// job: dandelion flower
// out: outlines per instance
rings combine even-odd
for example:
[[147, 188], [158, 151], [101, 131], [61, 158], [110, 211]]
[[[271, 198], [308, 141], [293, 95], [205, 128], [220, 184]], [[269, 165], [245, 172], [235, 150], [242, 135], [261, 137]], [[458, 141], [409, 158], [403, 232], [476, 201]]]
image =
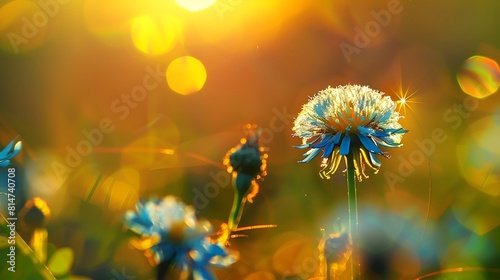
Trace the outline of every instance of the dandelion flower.
[[228, 253], [225, 248], [216, 243], [212, 243], [209, 236], [212, 232], [212, 225], [206, 220], [197, 220], [194, 208], [186, 205], [174, 197], [169, 196], [161, 200], [154, 199], [144, 202], [137, 202], [136, 211], [129, 211], [125, 215], [123, 224], [132, 231], [141, 235], [141, 239], [134, 241], [133, 246], [145, 250], [152, 256], [155, 263], [159, 264], [165, 262], [174, 266], [184, 274], [192, 274], [195, 279], [215, 279], [209, 268], [210, 265], [227, 266], [237, 260], [233, 255]]
[[228, 151], [222, 163], [227, 166], [227, 171], [232, 174], [232, 184], [234, 192], [233, 204], [228, 218], [228, 222], [221, 225], [220, 236], [218, 239], [219, 244], [223, 244], [227, 246], [230, 238], [246, 235], [232, 235], [233, 232], [238, 231], [251, 229], [275, 227], [275, 225], [266, 225], [238, 228], [244, 206], [247, 200], [251, 203], [258, 193], [259, 189], [257, 181], [267, 175], [266, 169], [268, 156], [260, 142], [261, 130], [256, 125], [246, 124], [246, 136], [240, 140], [240, 144]]
[[294, 123], [294, 135], [303, 139], [303, 144], [296, 148], [310, 149], [304, 154], [305, 158], [299, 162], [309, 162], [323, 150], [320, 177], [329, 178], [338, 168], [342, 158], [346, 159], [349, 154], [353, 158], [355, 173], [359, 181], [368, 177], [364, 171], [367, 165], [377, 173], [381, 165], [375, 155], [379, 155], [389, 158], [388, 153], [383, 151], [380, 147], [400, 147], [403, 134], [407, 132], [398, 122], [401, 117], [396, 110], [396, 105], [389, 96], [384, 96], [384, 93], [372, 89], [366, 86], [352, 85], [334, 87], [329, 87], [319, 92], [304, 105]]
[[258, 194], [259, 188], [256, 180], [260, 179], [266, 175], [266, 163], [267, 155], [260, 143], [260, 130], [256, 126], [246, 125], [247, 136], [241, 140], [239, 145], [229, 150], [226, 155], [223, 162], [228, 168], [228, 172], [232, 174], [232, 184], [235, 192], [232, 209], [228, 219], [227, 227], [223, 227], [225, 232], [220, 239], [222, 243], [226, 243], [231, 232], [237, 228], [239, 223], [244, 205], [246, 201], [253, 202], [253, 198]]

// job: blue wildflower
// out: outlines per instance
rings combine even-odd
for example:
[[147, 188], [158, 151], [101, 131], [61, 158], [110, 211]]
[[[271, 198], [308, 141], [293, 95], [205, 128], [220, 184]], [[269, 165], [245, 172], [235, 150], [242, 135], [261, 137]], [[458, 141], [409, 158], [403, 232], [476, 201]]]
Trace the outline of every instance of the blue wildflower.
[[377, 173], [381, 165], [375, 155], [381, 155], [388, 158], [389, 154], [381, 150], [379, 146], [388, 147], [400, 147], [403, 134], [407, 132], [398, 122], [401, 117], [396, 110], [396, 104], [387, 96], [383, 96], [384, 93], [374, 90], [366, 86], [352, 85], [334, 87], [329, 87], [321, 91], [309, 100], [303, 107], [294, 123], [294, 135], [303, 139], [303, 144], [295, 147], [309, 150], [304, 154], [305, 158], [299, 162], [308, 162], [323, 151], [320, 175], [323, 178], [328, 178], [338, 169], [341, 159], [349, 155], [353, 156], [356, 175], [359, 180], [369, 177], [365, 174], [365, 167], [369, 166]]
[[228, 253], [227, 249], [222, 244], [218, 242], [214, 243], [208, 239], [204, 239], [202, 242], [197, 244], [198, 246], [191, 251], [190, 255], [193, 261], [192, 266], [194, 279], [200, 279], [207, 280], [216, 279], [215, 277], [209, 268], [209, 264], [218, 267], [225, 267], [230, 265], [236, 261], [238, 257], [234, 252]]
[[216, 279], [209, 269], [210, 265], [226, 266], [236, 261], [235, 257], [227, 252], [221, 245], [212, 243], [209, 236], [212, 231], [212, 225], [206, 220], [197, 220], [194, 208], [186, 205], [174, 197], [168, 196], [161, 200], [154, 199], [136, 204], [136, 211], [129, 211], [125, 215], [123, 224], [132, 231], [141, 235], [141, 239], [132, 243], [136, 247], [150, 252], [156, 264], [164, 262], [172, 264], [183, 273], [190, 273], [197, 279]]
[[16, 143], [16, 139], [14, 139], [1, 151], [0, 152], [0, 167], [5, 167], [9, 165], [11, 161], [10, 160], [20, 152], [22, 147], [22, 142], [18, 140]]
[[318, 274], [326, 279], [338, 279], [346, 268], [347, 263], [351, 257], [352, 251], [352, 241], [348, 232], [342, 231], [323, 236], [318, 245], [319, 259], [320, 264], [318, 268]]
[[233, 206], [228, 221], [228, 226], [229, 232], [237, 228], [241, 215], [243, 207], [246, 201], [253, 202], [253, 198], [258, 194], [259, 187], [256, 181], [266, 175], [267, 156], [260, 144], [260, 130], [255, 126], [247, 125], [248, 133], [246, 137], [241, 139], [240, 144], [228, 152], [224, 160], [224, 164], [228, 167], [228, 172], [232, 174], [233, 179], [232, 181], [235, 192]]

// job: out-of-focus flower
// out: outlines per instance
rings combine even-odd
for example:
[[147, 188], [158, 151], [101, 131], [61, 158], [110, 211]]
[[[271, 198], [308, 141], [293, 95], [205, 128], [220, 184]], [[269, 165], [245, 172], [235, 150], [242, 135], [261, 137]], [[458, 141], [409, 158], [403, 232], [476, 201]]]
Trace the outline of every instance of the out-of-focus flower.
[[137, 202], [136, 211], [130, 211], [125, 214], [124, 225], [135, 233], [141, 235], [141, 239], [131, 242], [136, 248], [146, 250], [153, 258], [156, 264], [166, 262], [178, 269], [184, 274], [192, 274], [195, 279], [216, 279], [209, 268], [210, 265], [225, 266], [232, 264], [236, 261], [235, 255], [228, 253], [224, 247], [211, 241], [209, 236], [212, 231], [212, 225], [206, 220], [197, 220], [194, 208], [186, 205], [174, 197], [168, 196], [161, 200], [152, 199], [145, 202]]
[[246, 201], [253, 202], [253, 198], [258, 194], [259, 187], [256, 181], [266, 175], [266, 163], [267, 155], [260, 143], [260, 135], [261, 131], [255, 126], [247, 125], [248, 133], [246, 137], [241, 139], [240, 144], [227, 153], [223, 163], [228, 167], [228, 172], [232, 173], [233, 183], [235, 194], [233, 205], [228, 221], [228, 231], [234, 231], [238, 226], [243, 206]]
[[238, 258], [238, 254], [233, 250], [230, 254], [227, 250], [222, 244], [212, 242], [209, 238], [205, 238], [202, 243], [198, 244], [197, 248], [196, 248], [189, 253], [193, 261], [193, 273], [194, 279], [216, 279], [208, 268], [208, 264], [218, 267], [226, 267], [236, 262]]
[[[352, 242], [347, 231], [342, 231], [324, 236], [320, 241], [318, 246], [319, 252], [319, 259], [320, 263], [318, 276], [322, 276], [326, 279], [338, 279], [342, 273], [346, 269], [346, 265], [352, 254]], [[330, 278], [326, 276], [330, 274]]]
[[328, 178], [338, 169], [341, 159], [349, 155], [353, 157], [356, 176], [360, 182], [363, 177], [368, 177], [365, 173], [365, 165], [371, 167], [377, 174], [381, 164], [374, 155], [381, 155], [385, 157], [390, 157], [387, 153], [382, 151], [378, 146], [391, 147], [397, 147], [401, 146], [402, 135], [407, 132], [398, 122], [401, 117], [396, 110], [396, 105], [389, 96], [383, 96], [383, 93], [365, 86], [352, 85], [334, 87], [329, 87], [319, 92], [304, 105], [294, 123], [294, 135], [303, 139], [303, 144], [295, 147], [299, 148], [310, 149], [304, 154], [305, 158], [301, 162], [308, 162], [323, 151], [320, 175], [323, 178]]
[[9, 165], [11, 161], [10, 160], [20, 152], [22, 147], [22, 142], [18, 140], [16, 143], [16, 139], [14, 139], [1, 151], [0, 152], [0, 167], [4, 167]]
[[51, 217], [51, 211], [46, 201], [36, 196], [35, 198], [28, 200], [18, 215], [21, 227], [21, 231], [29, 238], [30, 246], [35, 254], [37, 256], [41, 263], [45, 263], [47, 259], [47, 246], [48, 232], [46, 227]]
[[325, 229], [321, 229], [322, 233], [322, 237], [318, 245], [319, 261], [320, 263], [314, 277], [307, 280], [339, 279], [341, 275], [346, 269], [346, 265], [350, 258], [352, 253], [352, 240], [349, 234], [342, 226], [340, 219], [339, 217], [334, 224], [334, 233], [328, 234], [326, 233]]

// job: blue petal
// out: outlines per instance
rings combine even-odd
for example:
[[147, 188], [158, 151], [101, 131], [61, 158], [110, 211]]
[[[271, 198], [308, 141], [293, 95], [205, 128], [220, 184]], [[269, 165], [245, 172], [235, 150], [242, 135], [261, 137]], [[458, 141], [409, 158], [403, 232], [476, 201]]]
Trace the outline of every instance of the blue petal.
[[324, 110], [323, 106], [321, 105], [324, 105], [319, 103], [314, 106], [314, 111], [315, 109], [316, 114], [321, 116], [323, 114]]
[[361, 134], [357, 134], [357, 135], [360, 140], [362, 145], [369, 151], [373, 153], [377, 153], [378, 154], [382, 153], [382, 152], [376, 145], [371, 138], [369, 138], [366, 136]]
[[397, 130], [393, 133], [402, 134], [409, 132], [409, 130], [403, 129], [401, 128]]
[[21, 150], [22, 148], [22, 143], [23, 142], [19, 141], [15, 144], [13, 151], [13, 156], [17, 155]]
[[401, 145], [403, 144], [392, 143], [388, 143], [384, 140], [376, 140], [378, 144], [384, 147], [392, 148], [397, 147], [403, 146]]
[[199, 268], [195, 268], [193, 272], [195, 276], [194, 280], [195, 279], [210, 280], [216, 280], [215, 276], [206, 268], [204, 267], [197, 267]]
[[0, 150], [0, 158], [2, 159], [7, 157], [9, 153], [12, 149], [14, 145], [14, 143], [16, 139], [12, 140], [1, 152]]
[[153, 225], [152, 221], [148, 218], [149, 219], [145, 219], [135, 216], [137, 217], [133, 217], [130, 221], [130, 224], [133, 225], [140, 225], [146, 227], [151, 227]]
[[391, 137], [390, 139], [390, 135], [386, 135], [388, 136], [379, 137], [375, 137], [374, 140], [380, 145], [386, 147], [401, 147], [402, 145], [401, 143], [395, 142]]
[[381, 138], [382, 137], [386, 137], [390, 135], [392, 133], [388, 132], [385, 128], [384, 130], [375, 130], [372, 135], [373, 136]]
[[363, 126], [359, 126], [358, 129], [358, 131], [362, 134], [366, 136], [370, 136], [375, 133], [375, 130], [371, 128]]
[[292, 146], [295, 148], [304, 149], [305, 148], [309, 148], [310, 146], [310, 144], [304, 144], [302, 145], [298, 145]]
[[351, 141], [349, 132], [348, 134], [347, 132], [342, 140], [340, 147], [340, 152], [339, 150], [340, 155], [344, 155], [344, 156], [348, 154], [350, 150], [350, 143]]
[[307, 157], [300, 161], [298, 162], [301, 163], [306, 163], [308, 162], [316, 156], [321, 150], [322, 149], [317, 148], [316, 149], [312, 149], [308, 151], [308, 153]]
[[4, 161], [0, 161], [0, 167], [5, 167], [9, 165], [10, 165], [10, 160], [2, 160]]
[[335, 134], [335, 135], [332, 141], [334, 145], [338, 144], [339, 143], [341, 139], [342, 133], [339, 133]]
[[382, 166], [381, 165], [381, 164], [378, 160], [373, 153], [369, 153], [371, 162], [372, 162], [372, 164], [378, 167]]
[[[389, 136], [393, 134], [403, 134], [409, 131], [401, 128], [396, 129], [386, 128], [387, 129], [379, 130], [375, 130], [375, 133], [374, 131], [373, 136], [380, 138], [385, 141], [386, 140], [384, 138]], [[386, 141], [387, 142], [393, 142], [391, 141]], [[396, 142], [395, 144], [397, 144]]]
[[182, 264], [184, 257], [187, 253], [187, 252], [178, 246], [171, 245], [171, 244], [166, 242], [162, 242], [156, 246], [153, 247], [156, 251], [162, 260], [171, 260], [178, 264]]
[[207, 248], [206, 249], [206, 254], [211, 258], [215, 256], [225, 256], [226, 254], [226, 253], [225, 249], [220, 246], [216, 243], [217, 244], [208, 244]]
[[370, 116], [369, 118], [370, 122], [374, 121], [375, 117], [376, 117], [375, 112], [374, 110], [370, 115]]
[[378, 121], [383, 122], [387, 121], [389, 117], [390, 117], [392, 112], [389, 110], [388, 109], [380, 119], [380, 120]]
[[335, 146], [336, 145], [332, 142], [330, 143], [325, 147], [323, 155], [323, 158], [328, 158], [332, 153]]
[[315, 143], [321, 139], [321, 136], [317, 136], [317, 137], [308, 143], [306, 143], [310, 145]]
[[[0, 150], [0, 160], [6, 159], [10, 159], [17, 155], [20, 151], [22, 147], [22, 142], [18, 141], [16, 144], [15, 141], [16, 141], [17, 137], [9, 143], [1, 152]], [[11, 151], [12, 149], [12, 153]]]
[[148, 212], [145, 208], [141, 208], [138, 212], [137, 210], [137, 219], [138, 219], [152, 223], [151, 218], [151, 213]]
[[384, 130], [384, 131], [389, 133], [390, 134], [396, 133], [399, 134], [408, 132], [409, 131], [401, 128], [387, 128], [385, 129]]
[[333, 135], [332, 134], [328, 134], [323, 137], [323, 139], [318, 144], [310, 145], [311, 148], [321, 148], [327, 145], [333, 137]]
[[300, 149], [304, 148], [308, 148], [313, 144], [322, 138], [319, 136], [317, 137], [310, 142], [302, 145], [297, 145], [293, 147], [297, 148], [301, 148]]

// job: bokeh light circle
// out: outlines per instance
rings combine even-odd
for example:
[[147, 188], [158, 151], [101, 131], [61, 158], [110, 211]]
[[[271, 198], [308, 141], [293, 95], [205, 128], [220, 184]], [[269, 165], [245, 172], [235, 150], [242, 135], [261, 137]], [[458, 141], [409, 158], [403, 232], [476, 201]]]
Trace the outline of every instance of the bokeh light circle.
[[463, 178], [473, 187], [485, 193], [495, 196], [500, 195], [500, 162], [499, 158], [500, 152], [500, 147], [497, 143], [498, 141], [495, 135], [500, 135], [500, 120], [494, 116], [489, 116], [478, 120], [471, 124], [462, 136], [460, 141], [456, 148], [457, 159]]
[[180, 6], [190, 11], [194, 12], [202, 10], [207, 8], [214, 4], [217, 0], [175, 0], [176, 3]]
[[457, 74], [457, 79], [460, 86], [463, 91], [471, 96], [481, 99], [493, 94], [498, 91], [500, 84], [500, 69], [496, 61], [487, 57], [475, 55], [466, 60]]
[[190, 56], [184, 56], [176, 59], [171, 62], [168, 67], [166, 73], [166, 78], [169, 86], [173, 91], [178, 93], [182, 95], [188, 95], [196, 92], [202, 89], [205, 83], [207, 77], [207, 73], [204, 66], [202, 62], [195, 58]]
[[163, 54], [171, 50], [179, 38], [181, 31], [181, 21], [175, 17], [163, 15], [159, 16], [147, 15], [143, 15], [133, 19], [131, 27], [131, 35], [134, 46], [141, 52], [152, 55], [158, 55]]
[[74, 260], [74, 252], [72, 248], [67, 247], [63, 247], [54, 252], [47, 264], [47, 266], [54, 275], [55, 276], [60, 277], [63, 275], [67, 274], [70, 270]]
[[500, 133], [500, 115], [491, 115], [480, 119], [469, 125], [468, 130], [470, 131], [474, 141], [482, 148], [500, 157], [500, 147], [497, 138]]

